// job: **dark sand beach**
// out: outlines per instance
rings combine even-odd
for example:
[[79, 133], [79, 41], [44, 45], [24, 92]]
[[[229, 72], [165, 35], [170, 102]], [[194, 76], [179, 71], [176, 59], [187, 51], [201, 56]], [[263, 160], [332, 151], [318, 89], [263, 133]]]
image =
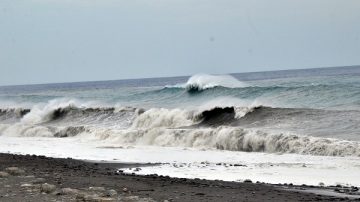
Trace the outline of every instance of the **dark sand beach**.
[[297, 187], [288, 185], [273, 185], [248, 182], [244, 183], [202, 180], [200, 179], [176, 179], [164, 176], [143, 176], [127, 175], [117, 172], [117, 168], [132, 167], [140, 166], [135, 164], [104, 163], [88, 162], [70, 159], [49, 158], [44, 156], [24, 155], [0, 154], [0, 201], [96, 201], [179, 201], [183, 202], [190, 201], [341, 201], [360, 200], [352, 197], [337, 197], [305, 192], [303, 191], [312, 187], [301, 186]]

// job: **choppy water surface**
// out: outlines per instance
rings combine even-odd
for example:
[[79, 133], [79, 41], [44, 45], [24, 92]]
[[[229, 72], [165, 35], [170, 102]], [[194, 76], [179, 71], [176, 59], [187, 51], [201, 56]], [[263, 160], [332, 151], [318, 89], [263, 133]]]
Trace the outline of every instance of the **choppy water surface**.
[[62, 138], [73, 136], [89, 137], [110, 141], [119, 145], [147, 145], [254, 152], [277, 153], [288, 153], [329, 156], [360, 156], [360, 67], [337, 68], [251, 73], [224, 75], [210, 75], [202, 74], [186, 77], [90, 82], [0, 87], [0, 136], [32, 136]]

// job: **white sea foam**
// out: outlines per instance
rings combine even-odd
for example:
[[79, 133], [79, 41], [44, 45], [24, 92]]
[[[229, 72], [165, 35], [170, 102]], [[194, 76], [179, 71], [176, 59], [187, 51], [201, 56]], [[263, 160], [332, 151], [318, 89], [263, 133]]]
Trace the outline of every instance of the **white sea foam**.
[[[280, 131], [274, 132], [263, 129], [253, 129], [238, 127], [223, 126], [211, 127], [203, 127], [195, 125], [201, 123], [201, 119], [196, 119], [204, 108], [199, 111], [176, 109], [153, 108], [139, 114], [135, 113], [130, 114], [126, 119], [131, 119], [132, 124], [127, 127], [115, 127], [119, 124], [124, 122], [123, 119], [111, 119], [109, 123], [101, 125], [98, 121], [106, 121], [110, 118], [106, 115], [104, 120], [98, 119], [99, 115], [95, 116], [95, 120], [91, 116], [91, 123], [85, 126], [84, 130], [76, 130], [68, 127], [83, 127], [79, 124], [87, 123], [83, 121], [77, 123], [67, 122], [63, 125], [56, 123], [56, 125], [47, 124], [43, 125], [41, 123], [48, 120], [55, 109], [73, 106], [80, 107], [85, 105], [80, 105], [72, 100], [65, 102], [56, 100], [42, 107], [35, 106], [19, 123], [11, 124], [2, 124], [0, 128], [0, 134], [11, 136], [43, 136], [47, 137], [56, 136], [73, 136], [81, 133], [84, 139], [93, 137], [110, 142], [121, 144], [134, 145], [150, 145], [176, 147], [178, 146], [191, 148], [212, 149], [254, 152], [279, 153], [291, 153], [315, 155], [342, 156], [360, 156], [360, 143], [352, 141], [346, 141], [337, 139], [303, 136]], [[238, 118], [254, 110], [254, 107], [236, 108]], [[84, 117], [83, 112], [79, 111], [81, 117]], [[91, 124], [94, 120], [96, 124]], [[115, 122], [120, 120], [120, 123]]]
[[29, 137], [53, 137], [54, 133], [49, 127], [38, 125], [31, 125], [19, 123], [15, 123], [17, 124], [0, 124], [0, 137], [1, 135], [8, 136]]
[[129, 146], [143, 145], [156, 146], [194, 148], [208, 150], [226, 150], [252, 152], [279, 153], [290, 153], [325, 156], [360, 156], [360, 144], [357, 142], [326, 138], [321, 138], [305, 136], [299, 136], [292, 134], [269, 132], [251, 129], [247, 129], [236, 127], [227, 127], [224, 126], [216, 128], [197, 128], [181, 129], [157, 128], [139, 129], [113, 130], [105, 128], [93, 128], [80, 135], [82, 139], [102, 140], [110, 144], [115, 144]]
[[32, 107], [31, 111], [22, 118], [21, 122], [25, 124], [34, 124], [43, 122], [48, 121], [52, 118], [50, 116], [54, 111], [55, 110], [61, 108], [71, 107], [75, 107], [79, 106], [81, 107], [86, 105], [80, 104], [79, 105], [78, 101], [71, 99], [56, 99], [50, 101], [46, 104], [38, 104]]
[[[194, 75], [185, 82], [183, 78], [169, 79], [150, 79], [139, 81], [117, 81], [74, 84], [63, 84], [2, 88], [0, 106], [0, 152], [32, 154], [93, 160], [120, 160], [124, 162], [166, 163], [157, 167], [145, 167], [138, 174], [147, 174], [154, 173], [179, 177], [217, 179], [233, 181], [247, 179], [276, 183], [312, 184], [317, 185], [320, 181], [327, 185], [344, 184], [359, 186], [360, 150], [359, 133], [359, 78], [355, 76], [335, 77], [292, 77], [296, 74], [280, 75], [280, 79], [266, 79], [272, 77], [273, 73], [264, 77], [259, 74], [249, 77], [260, 79], [248, 81], [249, 85], [230, 76]], [[160, 86], [180, 81], [185, 83], [164, 89]], [[236, 167], [228, 164], [241, 164]], [[135, 109], [125, 106], [140, 107]], [[49, 100], [64, 97], [63, 99]]]
[[193, 124], [192, 118], [191, 116], [191, 112], [185, 110], [177, 109], [151, 108], [153, 109], [148, 110], [141, 114], [134, 120], [133, 125], [134, 128], [146, 128], [167, 127], [173, 127], [188, 126], [192, 124]]
[[[63, 138], [43, 138], [32, 137], [24, 138], [0, 136], [0, 152], [8, 152], [12, 153], [44, 155], [51, 157], [71, 158], [103, 161], [138, 163], [164, 163], [166, 164], [154, 167], [143, 167], [137, 174], [153, 174], [153, 173], [175, 177], [217, 179], [229, 181], [241, 181], [247, 179], [270, 183], [285, 183], [317, 185], [321, 182], [327, 185], [334, 185], [338, 184], [347, 185], [360, 186], [359, 177], [360, 159], [356, 157], [309, 156], [308, 155], [255, 153], [212, 150], [203, 150], [175, 147], [135, 146], [128, 147], [126, 146], [120, 147], [115, 143], [110, 143], [106, 141], [95, 141], [81, 137]], [[242, 166], [232, 166], [229, 164], [237, 164]], [[126, 170], [126, 172], [136, 172], [133, 170]]]
[[203, 90], [220, 86], [228, 88], [240, 88], [249, 86], [245, 83], [238, 80], [232, 76], [230, 75], [217, 75], [202, 74], [198, 74], [191, 76], [185, 84], [179, 84], [173, 87], [187, 88], [185, 89], [199, 91]]

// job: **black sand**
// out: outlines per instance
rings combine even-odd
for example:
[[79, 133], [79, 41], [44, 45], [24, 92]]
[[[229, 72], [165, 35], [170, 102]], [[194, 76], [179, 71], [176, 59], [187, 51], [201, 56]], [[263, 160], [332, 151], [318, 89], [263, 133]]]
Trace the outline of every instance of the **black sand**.
[[[16, 176], [10, 175], [6, 177], [0, 178], [0, 201], [115, 201], [179, 201], [183, 202], [190, 201], [276, 201], [349, 201], [349, 198], [318, 195], [295, 190], [291, 191], [284, 189], [289, 186], [279, 186], [257, 183], [243, 183], [216, 181], [201, 180], [177, 179], [160, 176], [141, 176], [127, 175], [116, 172], [117, 168], [140, 166], [132, 164], [104, 163], [97, 163], [87, 162], [69, 159], [61, 159], [49, 158], [42, 156], [0, 154], [0, 171], [4, 171], [9, 167], [17, 167], [25, 172]], [[46, 191], [42, 186], [43, 182], [56, 186], [54, 190], [50, 190], [48, 194], [40, 193]], [[68, 188], [77, 189], [79, 193], [70, 193], [61, 188]], [[86, 196], [99, 196], [90, 198]]]

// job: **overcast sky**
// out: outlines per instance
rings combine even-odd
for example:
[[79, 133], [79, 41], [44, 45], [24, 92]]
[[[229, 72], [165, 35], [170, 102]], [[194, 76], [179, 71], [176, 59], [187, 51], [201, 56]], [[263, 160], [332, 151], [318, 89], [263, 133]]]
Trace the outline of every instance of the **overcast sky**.
[[59, 82], [118, 79], [185, 75], [197, 73], [228, 73], [285, 69], [354, 65], [360, 64], [360, 0], [200, 0], [0, 0], [0, 85]]

